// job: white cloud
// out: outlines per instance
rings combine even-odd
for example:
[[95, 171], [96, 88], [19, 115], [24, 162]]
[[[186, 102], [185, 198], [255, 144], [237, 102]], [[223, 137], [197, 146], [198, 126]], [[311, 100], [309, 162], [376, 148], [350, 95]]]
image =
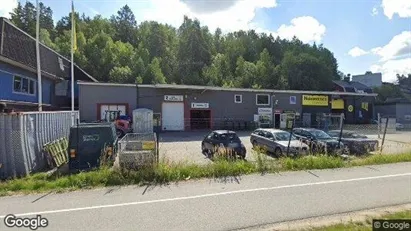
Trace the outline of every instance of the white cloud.
[[377, 7], [373, 7], [372, 11], [371, 15], [372, 13], [372, 16], [374, 16], [378, 15], [378, 11]]
[[381, 56], [381, 61], [387, 61], [393, 59], [411, 55], [411, 31], [403, 31], [402, 33], [395, 36], [394, 36], [388, 44], [382, 47], [378, 47], [371, 49], [371, 52], [380, 56]]
[[222, 1], [198, 0], [192, 1], [194, 0], [180, 0], [183, 2], [194, 12], [197, 13], [210, 13], [214, 12], [223, 11], [230, 8], [231, 7], [237, 3], [235, 2], [241, 1], [239, 0], [226, 0]]
[[362, 56], [368, 54], [368, 52], [358, 47], [355, 47], [351, 49], [348, 53], [349, 55], [353, 57], [357, 57]]
[[306, 43], [313, 42], [320, 42], [325, 34], [327, 28], [316, 19], [310, 16], [303, 16], [301, 17], [295, 18], [291, 20], [291, 25], [281, 25], [277, 31], [276, 34], [282, 38], [290, 39], [294, 36], [298, 37], [302, 41]]
[[394, 60], [390, 60], [386, 62], [379, 65], [373, 65], [370, 67], [370, 71], [375, 72], [380, 72], [382, 73], [383, 81], [387, 82], [391, 82], [396, 81], [396, 74], [405, 75], [411, 73], [411, 58], [404, 58], [406, 59]]
[[397, 15], [402, 18], [406, 18], [411, 17], [411, 0], [383, 0], [381, 5], [383, 9], [385, 15], [390, 19], [392, 19], [395, 14], [399, 14]]
[[18, 4], [18, 0], [1, 0], [0, 9], [0, 17], [5, 17], [9, 18], [10, 16], [10, 11], [11, 13], [13, 9], [16, 8]]
[[180, 0], [150, 0], [147, 7], [143, 9], [134, 9], [138, 21], [151, 20], [169, 24], [178, 28], [183, 23], [183, 16], [186, 15], [190, 18], [196, 18], [204, 25], [208, 26], [212, 33], [215, 29], [220, 28], [224, 33], [241, 30], [247, 30], [254, 29], [256, 32], [277, 35], [283, 38], [291, 39], [294, 35], [304, 42], [320, 42], [324, 36], [326, 28], [314, 18], [309, 16], [305, 16], [292, 19], [290, 25], [281, 25], [277, 31], [273, 31], [254, 21], [258, 10], [266, 8], [275, 8], [277, 5], [276, 0], [230, 0], [223, 3], [220, 1], [207, 1], [208, 5], [213, 4], [216, 6], [210, 6], [205, 9], [199, 7], [205, 4], [205, 0], [196, 1], [184, 0], [184, 2]]
[[217, 11], [213, 8], [205, 12], [199, 12], [198, 9], [193, 10], [193, 4], [188, 5], [185, 3], [178, 0], [151, 0], [148, 9], [144, 9], [141, 16], [143, 20], [154, 20], [159, 22], [166, 23], [179, 27], [183, 20], [183, 16], [186, 15], [191, 18], [197, 18], [203, 25], [207, 25], [212, 32], [219, 27], [225, 32], [240, 30], [257, 29], [252, 27], [253, 26], [252, 22], [256, 14], [256, 10], [264, 8], [273, 8], [277, 6], [276, 0], [247, 0], [237, 1], [225, 9]]

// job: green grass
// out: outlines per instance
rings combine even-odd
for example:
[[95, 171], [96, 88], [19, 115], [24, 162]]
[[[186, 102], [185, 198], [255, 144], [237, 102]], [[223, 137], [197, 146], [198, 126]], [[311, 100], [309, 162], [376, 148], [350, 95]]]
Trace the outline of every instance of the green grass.
[[17, 193], [24, 193], [54, 191], [65, 191], [97, 187], [121, 185], [131, 185], [158, 184], [188, 180], [189, 179], [212, 178], [235, 176], [257, 173], [276, 173], [282, 171], [292, 171], [316, 169], [326, 169], [381, 164], [404, 162], [411, 162], [411, 153], [406, 154], [386, 155], [373, 155], [360, 158], [355, 158], [346, 160], [340, 157], [336, 157], [323, 155], [309, 156], [298, 158], [289, 158], [269, 159], [266, 155], [259, 152], [254, 152], [255, 158], [253, 162], [239, 160], [235, 161], [222, 158], [218, 158], [209, 164], [203, 165], [170, 162], [164, 159], [155, 167], [143, 169], [137, 171], [129, 170], [118, 170], [106, 167], [103, 167], [98, 170], [69, 175], [38, 173], [33, 175], [18, 179], [14, 179], [0, 183], [0, 196], [9, 195]]
[[398, 212], [385, 215], [379, 217], [369, 218], [364, 221], [344, 223], [328, 226], [316, 228], [306, 229], [303, 230], [318, 231], [345, 231], [349, 230], [356, 231], [371, 231], [372, 229], [372, 219], [411, 219], [411, 210], [406, 210], [404, 211]]

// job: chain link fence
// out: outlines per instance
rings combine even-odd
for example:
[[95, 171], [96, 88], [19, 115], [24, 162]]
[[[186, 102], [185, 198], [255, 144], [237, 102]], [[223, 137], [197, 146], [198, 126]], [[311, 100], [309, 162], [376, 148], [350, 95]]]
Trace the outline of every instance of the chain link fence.
[[[47, 162], [47, 158], [43, 150], [44, 145], [52, 141], [62, 138], [68, 138], [73, 116], [72, 112], [58, 111], [60, 112], [27, 112], [7, 114], [0, 114], [0, 179], [25, 176], [30, 173], [46, 169], [48, 167]], [[75, 119], [78, 119], [80, 113], [76, 112], [74, 114]]]
[[391, 154], [411, 152], [411, 126], [404, 125], [397, 122], [395, 115], [383, 114], [378, 114], [378, 118], [375, 122], [378, 124], [379, 130], [378, 137], [381, 142], [381, 146], [380, 153], [387, 153]]

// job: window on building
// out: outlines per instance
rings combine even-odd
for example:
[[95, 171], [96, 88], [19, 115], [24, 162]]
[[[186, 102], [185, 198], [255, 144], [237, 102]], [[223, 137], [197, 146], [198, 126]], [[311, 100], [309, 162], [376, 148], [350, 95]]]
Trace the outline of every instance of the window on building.
[[270, 96], [267, 94], [257, 94], [256, 97], [256, 104], [259, 105], [270, 105]]
[[124, 104], [115, 105], [113, 104], [104, 104], [100, 105], [100, 119], [106, 121], [107, 121], [107, 118], [110, 121], [116, 119], [112, 116], [115, 116], [117, 111], [120, 111], [120, 116], [126, 115], [126, 105]]
[[22, 80], [21, 77], [15, 76], [14, 79], [14, 90], [15, 92], [19, 92], [21, 91], [21, 87], [22, 83], [21, 84]]
[[242, 103], [242, 95], [235, 95], [234, 98], [235, 103]]
[[22, 93], [27, 94], [34, 95], [36, 91], [35, 90], [35, 81], [31, 79], [24, 77], [18, 76], [14, 76], [13, 87], [13, 91], [17, 93]]

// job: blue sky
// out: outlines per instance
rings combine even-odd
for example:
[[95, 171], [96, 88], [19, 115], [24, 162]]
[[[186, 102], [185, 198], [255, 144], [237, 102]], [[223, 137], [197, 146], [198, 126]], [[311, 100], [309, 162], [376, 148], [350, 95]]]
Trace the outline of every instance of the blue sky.
[[[404, 74], [411, 73], [411, 0], [250, 0], [91, 0], [74, 0], [76, 11], [92, 16], [98, 14], [108, 17], [116, 13], [123, 5], [128, 4], [132, 9], [138, 21], [147, 20], [153, 20], [178, 26], [181, 24], [184, 14], [198, 18], [205, 25], [209, 26], [210, 30], [220, 27], [226, 32], [241, 29], [254, 29], [258, 31], [272, 33], [284, 38], [289, 38], [295, 35], [305, 42], [314, 42], [321, 43], [333, 52], [339, 63], [339, 69], [345, 73], [356, 74], [362, 74], [369, 70], [383, 73], [383, 81], [394, 81], [396, 73]], [[69, 13], [71, 0], [39, 0], [51, 7], [56, 21]], [[10, 2], [11, 7], [17, 0], [0, 0]], [[24, 3], [27, 0], [18, 0]], [[0, 6], [0, 14], [2, 10]]]

